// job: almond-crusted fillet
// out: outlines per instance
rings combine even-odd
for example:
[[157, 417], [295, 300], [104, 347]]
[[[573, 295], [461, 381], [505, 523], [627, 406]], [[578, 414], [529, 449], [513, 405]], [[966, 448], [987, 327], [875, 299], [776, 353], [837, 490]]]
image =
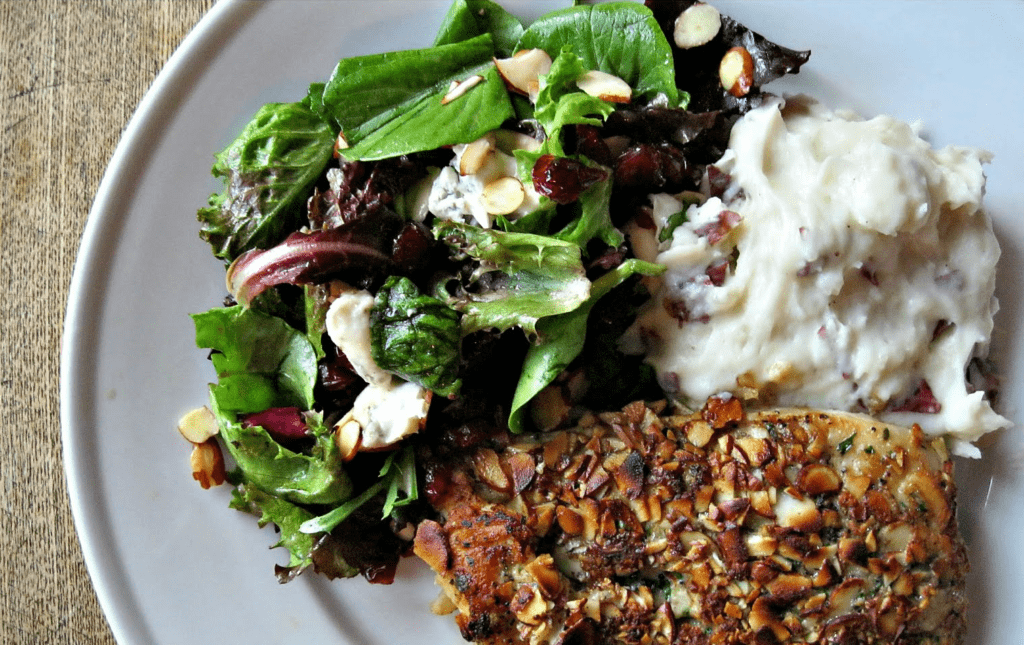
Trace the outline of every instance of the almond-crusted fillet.
[[699, 414], [662, 417], [640, 402], [620, 412], [587, 417], [577, 428], [449, 454], [432, 466], [446, 480], [432, 489], [431, 499], [443, 519], [420, 524], [414, 550], [436, 571], [439, 584], [459, 609], [456, 619], [465, 638], [480, 643], [593, 643], [736, 644], [817, 643], [832, 645], [887, 643], [940, 645], [962, 643], [965, 630], [965, 578], [969, 563], [956, 526], [952, 464], [941, 441], [928, 440], [921, 431], [882, 424], [865, 416], [788, 408], [745, 414], [738, 401], [711, 400]]

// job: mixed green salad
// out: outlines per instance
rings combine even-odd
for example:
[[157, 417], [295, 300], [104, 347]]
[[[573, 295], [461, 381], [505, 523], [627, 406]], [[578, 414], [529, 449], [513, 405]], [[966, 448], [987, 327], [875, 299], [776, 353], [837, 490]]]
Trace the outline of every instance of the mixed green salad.
[[[650, 193], [713, 192], [719, 180], [706, 170], [725, 150], [731, 125], [738, 116], [765, 100], [760, 85], [799, 68], [809, 55], [779, 47], [715, 11], [714, 32], [698, 45], [679, 36], [681, 16], [697, 2], [678, 0], [570, 5], [527, 24], [490, 0], [454, 0], [431, 47], [341, 60], [325, 82], [313, 83], [300, 101], [264, 105], [235, 140], [216, 156], [213, 172], [225, 185], [199, 213], [202, 237], [228, 266], [226, 304], [193, 316], [198, 347], [208, 350], [217, 375], [206, 411], [182, 425], [195, 446], [193, 470], [204, 486], [227, 480], [235, 487], [231, 505], [276, 526], [290, 561], [277, 572], [283, 582], [310, 567], [330, 577], [363, 575], [375, 582], [390, 582], [416, 522], [431, 513], [427, 500], [434, 478], [417, 465], [417, 455], [439, 437], [468, 443], [497, 432], [545, 431], [573, 421], [579, 410], [616, 409], [632, 400], [664, 397], [643, 357], [623, 354], [616, 343], [648, 296], [643, 280], [664, 268], [635, 258], [625, 231], [631, 226], [650, 227]], [[740, 50], [740, 84], [727, 87], [724, 59]]]

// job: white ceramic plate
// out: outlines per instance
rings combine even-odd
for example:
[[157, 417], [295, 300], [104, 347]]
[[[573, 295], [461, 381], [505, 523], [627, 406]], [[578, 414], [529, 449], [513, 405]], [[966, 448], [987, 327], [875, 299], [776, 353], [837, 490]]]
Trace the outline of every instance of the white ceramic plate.
[[[392, 587], [372, 586], [359, 579], [329, 583], [308, 574], [283, 587], [276, 582], [272, 567], [287, 557], [283, 550], [267, 550], [276, 539], [271, 529], [258, 530], [253, 517], [228, 509], [228, 487], [203, 492], [190, 478], [187, 446], [173, 429], [180, 414], [206, 401], [206, 383], [215, 378], [203, 352], [195, 349], [190, 314], [218, 305], [223, 297], [223, 268], [198, 238], [194, 212], [218, 186], [208, 175], [213, 153], [228, 143], [263, 102], [298, 100], [310, 81], [324, 80], [339, 57], [429, 45], [448, 3], [408, 0], [387, 2], [224, 2], [217, 5], [180, 47], [141, 104], [108, 169], [87, 224], [71, 288], [64, 339], [61, 380], [63, 445], [72, 506], [89, 572], [117, 640], [124, 645], [191, 643], [457, 643], [461, 640], [451, 620], [430, 615], [428, 604], [436, 595], [429, 573], [409, 559]], [[803, 91], [867, 115], [886, 112], [907, 120], [923, 120], [932, 143], [982, 146], [996, 153], [989, 172], [988, 205], [1003, 247], [999, 294], [1002, 305], [992, 350], [1005, 376], [1001, 411], [1017, 420], [1024, 400], [1024, 347], [1020, 346], [1020, 281], [1024, 249], [1024, 128], [1021, 123], [1024, 89], [1017, 68], [1024, 59], [1024, 2], [879, 2], [719, 2], [727, 13], [786, 46], [814, 50], [801, 75], [774, 86], [776, 91]], [[969, 644], [1018, 645], [1024, 641], [1024, 565], [1022, 501], [1024, 497], [1024, 445], [1018, 428], [1001, 434], [979, 462], [959, 461], [960, 521], [972, 558]], [[567, 2], [509, 2], [515, 12], [529, 18]]]

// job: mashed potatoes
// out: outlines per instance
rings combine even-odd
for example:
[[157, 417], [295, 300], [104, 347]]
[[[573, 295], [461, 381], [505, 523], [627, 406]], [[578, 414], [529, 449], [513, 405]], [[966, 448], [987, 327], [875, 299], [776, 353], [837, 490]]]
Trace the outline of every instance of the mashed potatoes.
[[952, 435], [958, 454], [979, 454], [968, 442], [1008, 424], [964, 378], [968, 363], [986, 353], [997, 303], [993, 297], [998, 245], [981, 205], [985, 183], [982, 167], [990, 155], [978, 150], [955, 147], [933, 150], [911, 126], [888, 117], [863, 120], [845, 113], [833, 113], [807, 99], [791, 99], [751, 111], [734, 126], [728, 151], [715, 167], [731, 177], [723, 193], [687, 210], [687, 221], [674, 227], [683, 203], [670, 195], [653, 196], [656, 222], [663, 241], [633, 230], [634, 247], [668, 267], [655, 302], [635, 327], [664, 388], [685, 401], [698, 402], [719, 392], [757, 393], [774, 403], [869, 412], [896, 424], [920, 424], [928, 433]]

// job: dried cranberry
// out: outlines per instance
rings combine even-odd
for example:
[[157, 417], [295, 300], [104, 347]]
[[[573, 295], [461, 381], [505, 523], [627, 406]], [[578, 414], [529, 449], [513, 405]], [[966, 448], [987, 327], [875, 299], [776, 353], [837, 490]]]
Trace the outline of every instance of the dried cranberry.
[[424, 491], [426, 498], [431, 504], [436, 505], [440, 504], [453, 485], [452, 478], [452, 469], [450, 465], [446, 465], [433, 462], [429, 462], [424, 475], [425, 482]]
[[576, 152], [602, 165], [610, 166], [613, 162], [612, 154], [606, 142], [602, 139], [600, 130], [593, 126], [584, 124], [580, 124], [575, 126], [576, 140]]
[[582, 193], [593, 185], [607, 178], [607, 173], [599, 169], [590, 167], [578, 161], [568, 158], [551, 155], [543, 155], [536, 163], [532, 172], [532, 181], [537, 192], [560, 204], [567, 204], [577, 200]]
[[942, 407], [940, 402], [936, 399], [927, 381], [922, 380], [913, 394], [909, 397], [900, 405], [891, 410], [895, 412], [912, 412], [928, 414], [935, 414], [940, 412]]
[[706, 271], [706, 274], [710, 280], [712, 285], [719, 287], [724, 283], [729, 265], [729, 260], [723, 260], [708, 267]]
[[723, 239], [742, 219], [740, 215], [734, 211], [724, 210], [719, 213], [716, 221], [707, 224], [694, 231], [700, 237], [706, 238], [709, 244], [714, 245]]
[[654, 145], [650, 144], [640, 144], [632, 146], [620, 155], [615, 164], [615, 180], [616, 186], [647, 191], [648, 192], [664, 190], [671, 192], [675, 192], [692, 186], [693, 182], [689, 175], [689, 168], [681, 150], [667, 143]]
[[434, 246], [434, 238], [430, 231], [422, 224], [415, 222], [407, 222], [396, 236], [393, 247], [392, 260], [400, 271], [409, 275], [417, 273], [429, 263]]
[[715, 166], [712, 165], [707, 167], [707, 173], [709, 185], [709, 192], [712, 197], [722, 197], [732, 181], [731, 175], [723, 172]]

